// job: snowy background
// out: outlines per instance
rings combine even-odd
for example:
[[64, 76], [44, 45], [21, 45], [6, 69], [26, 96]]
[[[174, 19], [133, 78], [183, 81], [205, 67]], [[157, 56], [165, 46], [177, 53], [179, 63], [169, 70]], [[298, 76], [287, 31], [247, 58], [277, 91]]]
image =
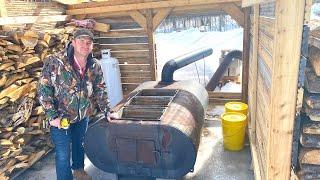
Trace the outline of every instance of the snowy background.
[[[187, 30], [183, 30], [179, 32], [175, 31], [170, 33], [156, 33], [155, 39], [157, 50], [157, 66], [158, 80], [160, 80], [162, 68], [167, 61], [197, 49], [206, 48], [212, 48], [214, 53], [203, 60], [198, 61], [178, 70], [174, 74], [174, 80], [181, 80], [192, 79], [199, 82], [205, 86], [219, 66], [219, 59], [221, 55], [221, 50], [242, 50], [243, 44], [243, 29], [241, 28], [234, 29], [222, 32], [218, 31], [200, 32], [199, 28], [192, 28]], [[232, 82], [226, 84], [221, 90], [216, 88], [216, 91], [233, 92], [241, 92], [241, 85]], [[320, 21], [320, 3], [313, 3], [310, 20]]]
[[[239, 28], [223, 32], [216, 31], [206, 32], [200, 32], [200, 30], [195, 28], [178, 32], [166, 33], [157, 33], [155, 38], [157, 50], [158, 74], [158, 78], [161, 79], [161, 74], [162, 68], [166, 62], [172, 59], [197, 49], [206, 48], [213, 48], [213, 54], [205, 58], [182, 68], [178, 70], [174, 73], [174, 80], [188, 80], [192, 79], [199, 82], [204, 85], [208, 82], [218, 67], [219, 65], [219, 59], [221, 55], [221, 50], [242, 50], [243, 38], [243, 29]], [[241, 92], [241, 85], [234, 83], [229, 83], [220, 91], [237, 92]]]
[[312, 5], [311, 11], [311, 15], [310, 19], [312, 20], [315, 19], [320, 20], [320, 3], [316, 3]]

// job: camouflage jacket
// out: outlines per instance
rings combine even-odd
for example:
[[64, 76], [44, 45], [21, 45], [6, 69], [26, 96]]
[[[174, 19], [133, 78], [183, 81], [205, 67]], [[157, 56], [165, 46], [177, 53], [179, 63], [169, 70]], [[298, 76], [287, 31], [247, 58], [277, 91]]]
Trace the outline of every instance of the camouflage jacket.
[[109, 109], [109, 102], [107, 96], [107, 92], [100, 64], [98, 64], [96, 59], [93, 59], [91, 53], [87, 60], [86, 70], [82, 79], [78, 71], [73, 68], [73, 47], [70, 43], [65, 52], [50, 56], [45, 60], [42, 73], [38, 85], [38, 90], [39, 100], [45, 112], [47, 118], [49, 121], [58, 117], [70, 119], [71, 123], [73, 123], [81, 120], [85, 117], [91, 116], [96, 105], [95, 103], [98, 103], [100, 110], [106, 113]]

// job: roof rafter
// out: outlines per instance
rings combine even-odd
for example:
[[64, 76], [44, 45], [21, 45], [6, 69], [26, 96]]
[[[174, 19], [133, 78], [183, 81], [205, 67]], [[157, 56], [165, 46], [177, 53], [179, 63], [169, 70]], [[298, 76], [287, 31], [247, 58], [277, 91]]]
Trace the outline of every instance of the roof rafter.
[[163, 9], [159, 9], [159, 10], [155, 15], [153, 18], [153, 31], [157, 30], [156, 29], [160, 24], [170, 13], [172, 9], [173, 8], [161, 8]]
[[239, 25], [243, 27], [244, 23], [244, 15], [243, 11], [239, 7], [234, 4], [229, 4], [225, 6], [224, 5], [223, 10], [231, 16]]

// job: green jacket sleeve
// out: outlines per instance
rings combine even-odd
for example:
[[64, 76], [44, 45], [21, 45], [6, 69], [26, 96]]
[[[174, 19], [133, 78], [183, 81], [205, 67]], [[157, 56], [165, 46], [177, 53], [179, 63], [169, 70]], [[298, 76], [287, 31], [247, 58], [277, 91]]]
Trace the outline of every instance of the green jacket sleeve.
[[46, 58], [43, 68], [41, 76], [39, 80], [38, 87], [38, 96], [40, 103], [44, 109], [47, 120], [51, 120], [59, 116], [59, 115], [55, 106], [54, 95], [54, 87], [52, 81], [52, 79], [56, 76], [55, 71], [56, 73], [55, 67], [53, 63], [53, 57], [49, 57], [47, 60]]
[[93, 87], [94, 99], [97, 103], [99, 107], [102, 112], [107, 113], [110, 109], [110, 105], [108, 97], [107, 89], [103, 76], [103, 72], [102, 72], [100, 64], [95, 64], [97, 65], [96, 70], [96, 75], [93, 83]]

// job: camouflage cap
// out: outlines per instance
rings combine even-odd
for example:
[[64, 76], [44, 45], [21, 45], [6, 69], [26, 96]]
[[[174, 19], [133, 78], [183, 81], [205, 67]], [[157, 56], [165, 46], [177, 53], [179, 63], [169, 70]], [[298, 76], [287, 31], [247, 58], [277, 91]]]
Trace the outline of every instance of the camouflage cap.
[[82, 37], [88, 37], [92, 40], [94, 39], [94, 35], [93, 34], [90, 30], [84, 28], [80, 28], [76, 30], [73, 35], [74, 39], [76, 39]]

